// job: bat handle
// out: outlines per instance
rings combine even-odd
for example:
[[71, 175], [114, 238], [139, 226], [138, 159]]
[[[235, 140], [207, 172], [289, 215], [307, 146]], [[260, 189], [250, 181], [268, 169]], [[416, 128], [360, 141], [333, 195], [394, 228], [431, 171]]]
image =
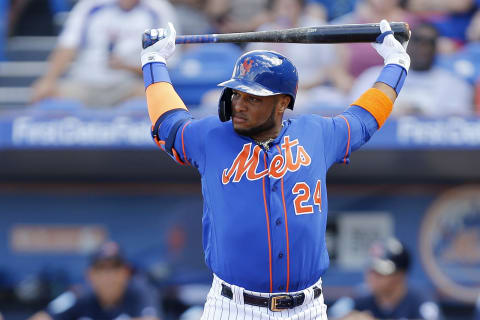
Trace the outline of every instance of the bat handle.
[[[204, 35], [188, 35], [176, 36], [175, 42], [176, 44], [197, 43], [213, 43], [217, 42], [217, 35], [215, 34], [208, 34]], [[152, 39], [149, 34], [144, 33], [142, 39], [142, 46], [144, 49], [152, 45], [158, 41], [158, 39]]]
[[399, 22], [401, 23], [392, 22], [394, 23], [390, 23], [391, 28], [394, 34], [394, 37], [402, 43], [409, 40], [410, 36], [410, 27], [408, 23]]
[[187, 35], [177, 36], [176, 39], [175, 43], [177, 44], [196, 43], [213, 43], [217, 42], [217, 39], [216, 34], [206, 34], [204, 35]]

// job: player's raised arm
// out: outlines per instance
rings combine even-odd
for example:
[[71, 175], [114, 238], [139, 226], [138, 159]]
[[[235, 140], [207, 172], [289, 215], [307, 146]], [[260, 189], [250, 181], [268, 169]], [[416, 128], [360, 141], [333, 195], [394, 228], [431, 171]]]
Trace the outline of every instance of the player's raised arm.
[[151, 29], [144, 32], [142, 41], [143, 49], [141, 57], [142, 67], [146, 91], [146, 94], [149, 116], [153, 126], [162, 115], [171, 110], [178, 109], [187, 109], [184, 103], [175, 91], [170, 80], [166, 64], [167, 59], [172, 55], [175, 49], [175, 42], [176, 32], [172, 24], [168, 23], [167, 29]]
[[328, 127], [332, 128], [333, 134], [330, 135], [329, 142], [330, 150], [327, 157], [327, 165], [329, 166], [335, 162], [339, 162], [348, 163], [348, 159], [351, 151], [354, 151], [367, 142], [370, 138], [384, 123], [392, 111], [394, 102], [401, 89], [406, 78], [410, 63], [410, 58], [406, 52], [406, 47], [407, 43], [401, 44], [394, 37], [389, 24], [386, 20], [381, 20], [380, 27], [382, 33], [377, 39], [373, 46], [384, 59], [385, 66], [373, 86], [362, 94], [345, 112], [331, 119], [331, 122]]
[[366, 91], [360, 98], [355, 101], [352, 105], [361, 107], [366, 110], [374, 116], [380, 128], [392, 111], [393, 105], [405, 81], [410, 64], [410, 58], [406, 51], [408, 41], [402, 44], [394, 38], [390, 25], [385, 19], [380, 22], [380, 27], [382, 34], [377, 38], [377, 42], [371, 44], [384, 59], [384, 67], [372, 88]]
[[[175, 91], [171, 83], [166, 64], [167, 59], [172, 55], [175, 49], [175, 42], [176, 32], [172, 24], [168, 22], [168, 27], [164, 29], [153, 29], [147, 30], [143, 33], [142, 42], [143, 49], [141, 56], [142, 67], [149, 115], [152, 125], [151, 129], [152, 137], [155, 142], [161, 149], [165, 151], [176, 161], [181, 164], [187, 163], [183, 135], [183, 131], [191, 118], [191, 116], [184, 103]], [[179, 130], [182, 133], [180, 139], [177, 138]]]

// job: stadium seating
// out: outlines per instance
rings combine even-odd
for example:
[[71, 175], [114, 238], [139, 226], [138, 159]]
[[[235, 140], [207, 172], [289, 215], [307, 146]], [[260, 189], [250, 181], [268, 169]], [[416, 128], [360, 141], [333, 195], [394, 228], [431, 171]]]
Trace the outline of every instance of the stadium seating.
[[34, 80], [40, 76], [45, 72], [47, 65], [46, 59], [55, 45], [56, 37], [14, 37], [10, 38], [6, 45], [5, 53], [6, 61], [0, 61], [0, 109], [22, 107], [29, 101], [30, 93], [30, 87]]
[[171, 71], [170, 74], [173, 85], [188, 107], [194, 107], [200, 105], [202, 97], [206, 92], [217, 87], [217, 84], [230, 78], [236, 59], [241, 55], [242, 51], [238, 46], [231, 44], [207, 44], [197, 46], [186, 52], [182, 55], [181, 59]]

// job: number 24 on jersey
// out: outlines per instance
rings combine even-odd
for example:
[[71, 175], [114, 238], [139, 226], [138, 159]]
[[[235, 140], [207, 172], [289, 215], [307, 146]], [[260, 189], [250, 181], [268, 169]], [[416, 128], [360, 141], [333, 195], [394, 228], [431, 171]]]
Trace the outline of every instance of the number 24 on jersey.
[[314, 208], [314, 204], [318, 206], [318, 209], [321, 213], [321, 206], [322, 202], [321, 197], [321, 181], [317, 180], [312, 197], [313, 199], [313, 205], [306, 204], [309, 202], [311, 195], [311, 188], [307, 183], [303, 182], [297, 182], [292, 189], [293, 194], [297, 195], [294, 200], [294, 207], [296, 215], [310, 214], [314, 213]]

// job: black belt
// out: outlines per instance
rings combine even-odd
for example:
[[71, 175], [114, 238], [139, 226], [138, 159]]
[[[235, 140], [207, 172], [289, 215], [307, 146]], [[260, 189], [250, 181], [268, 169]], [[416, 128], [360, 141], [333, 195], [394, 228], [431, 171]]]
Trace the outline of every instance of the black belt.
[[[243, 295], [245, 304], [256, 306], [269, 308], [272, 311], [280, 311], [286, 309], [291, 309], [296, 307], [302, 305], [305, 299], [305, 293], [287, 294], [283, 294], [273, 295], [269, 297], [261, 297], [249, 294], [244, 292]], [[221, 295], [229, 299], [233, 299], [233, 293], [230, 287], [222, 283], [222, 288]], [[322, 294], [322, 289], [315, 286], [313, 287], [314, 295], [314, 299], [318, 298]]]

